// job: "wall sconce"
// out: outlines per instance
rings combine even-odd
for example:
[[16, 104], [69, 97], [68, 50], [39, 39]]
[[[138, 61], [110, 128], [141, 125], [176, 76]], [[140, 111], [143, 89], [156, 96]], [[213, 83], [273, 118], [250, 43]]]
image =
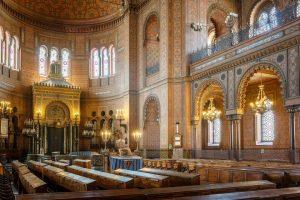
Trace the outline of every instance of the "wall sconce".
[[79, 115], [78, 113], [75, 113], [74, 117], [75, 116], [74, 120], [76, 124], [77, 123]]
[[202, 23], [193, 23], [195, 22], [191, 23], [191, 27], [194, 31], [198, 31], [199, 32], [203, 30], [205, 29], [203, 28], [207, 28], [205, 27], [207, 26]]
[[116, 112], [116, 119], [120, 121], [120, 126], [121, 124], [121, 123], [124, 119], [124, 110], [122, 109], [117, 109]]

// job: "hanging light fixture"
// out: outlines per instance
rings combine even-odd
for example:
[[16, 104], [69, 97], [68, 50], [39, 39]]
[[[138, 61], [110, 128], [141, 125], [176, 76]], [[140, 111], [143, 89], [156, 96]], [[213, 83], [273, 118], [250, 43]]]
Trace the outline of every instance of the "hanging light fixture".
[[222, 111], [217, 110], [216, 107], [215, 107], [213, 102], [214, 98], [210, 98], [209, 101], [209, 105], [207, 110], [203, 112], [203, 117], [205, 120], [212, 121], [220, 116], [221, 112]]
[[268, 98], [265, 93], [264, 89], [264, 85], [262, 83], [262, 72], [261, 75], [261, 84], [257, 87], [259, 88], [258, 95], [255, 102], [251, 102], [250, 105], [253, 111], [257, 113], [263, 113], [271, 109], [273, 105], [273, 102], [269, 99]]

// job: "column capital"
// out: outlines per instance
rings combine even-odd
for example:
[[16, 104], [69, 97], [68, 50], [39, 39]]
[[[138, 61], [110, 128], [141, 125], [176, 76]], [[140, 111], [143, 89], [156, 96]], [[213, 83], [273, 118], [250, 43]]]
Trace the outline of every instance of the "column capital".
[[242, 114], [233, 114], [229, 115], [226, 115], [227, 119], [231, 121], [236, 120], [241, 120], [242, 116]]
[[294, 105], [292, 106], [286, 106], [287, 111], [288, 113], [292, 113], [299, 112], [300, 110], [300, 105], [296, 105], [298, 106]]

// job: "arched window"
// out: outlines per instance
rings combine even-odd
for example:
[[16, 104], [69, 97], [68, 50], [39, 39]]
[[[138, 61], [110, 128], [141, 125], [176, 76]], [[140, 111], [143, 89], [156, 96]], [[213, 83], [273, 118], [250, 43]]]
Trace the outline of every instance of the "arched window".
[[297, 1], [296, 15], [298, 18], [300, 15], [300, 0]]
[[99, 78], [100, 65], [99, 50], [97, 49], [93, 49], [91, 52], [91, 60], [90, 75], [91, 79], [95, 79]]
[[109, 61], [108, 52], [107, 48], [103, 48], [101, 57], [102, 61], [102, 67], [101, 65], [102, 71], [101, 69], [102, 73], [101, 76], [104, 77], [110, 76], [109, 75]]
[[12, 37], [11, 40], [9, 51], [9, 65], [11, 69], [16, 69], [16, 64], [15, 59], [16, 61], [15, 57], [16, 59], [16, 41], [14, 37]]
[[11, 39], [10, 33], [6, 31], [5, 34], [6, 39], [5, 54], [5, 62], [6, 66], [9, 66], [9, 55], [11, 54], [9, 54]]
[[259, 145], [272, 145], [274, 140], [275, 134], [274, 135], [275, 129], [275, 116], [273, 111], [271, 110], [269, 110], [261, 114], [260, 113], [256, 113], [255, 115], [256, 121], [255, 119], [256, 125], [256, 144]]
[[114, 75], [115, 73], [115, 47], [112, 45], [110, 48], [110, 75]]
[[208, 146], [219, 146], [220, 142], [221, 134], [221, 121], [220, 116], [212, 121], [208, 120]]
[[54, 63], [54, 62], [58, 61], [58, 57], [59, 53], [58, 55], [58, 49], [54, 47], [52, 49], [51, 47], [50, 54], [50, 64]]
[[0, 25], [0, 64], [2, 64], [4, 59], [3, 59], [5, 54], [4, 53], [3, 51], [5, 51], [5, 47], [4, 49], [3, 46], [2, 46], [4, 42], [4, 34], [3, 29]]
[[47, 52], [47, 47], [43, 45], [41, 47], [40, 45], [39, 52], [39, 74], [43, 76], [46, 76], [47, 59], [48, 51]]
[[278, 12], [275, 6], [271, 4], [269, 4], [264, 7], [261, 10], [257, 16], [257, 20], [252, 26], [250, 29], [249, 37], [252, 37], [261, 34], [270, 30], [278, 26], [278, 21], [277, 14]]
[[70, 66], [70, 53], [68, 49], [63, 49], [61, 53], [62, 67], [62, 73], [63, 77], [67, 77], [69, 76]]

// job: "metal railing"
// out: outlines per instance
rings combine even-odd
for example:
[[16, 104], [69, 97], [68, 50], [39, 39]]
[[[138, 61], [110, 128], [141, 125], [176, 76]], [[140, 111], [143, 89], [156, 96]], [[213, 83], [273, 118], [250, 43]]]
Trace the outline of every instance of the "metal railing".
[[292, 21], [297, 20], [300, 16], [300, 7], [299, 7], [297, 2], [288, 5], [281, 11], [277, 10], [276, 14], [275, 15], [277, 19], [276, 26], [270, 26], [267, 30], [263, 31], [259, 29], [261, 28], [257, 20], [253, 25], [249, 25], [240, 29], [237, 31], [226, 35], [218, 39], [216, 43], [206, 47], [206, 48], [200, 50], [191, 54], [190, 55], [191, 63], [194, 63], [202, 59], [218, 52], [223, 51], [240, 43], [250, 39], [256, 36], [270, 32], [270, 31]]

